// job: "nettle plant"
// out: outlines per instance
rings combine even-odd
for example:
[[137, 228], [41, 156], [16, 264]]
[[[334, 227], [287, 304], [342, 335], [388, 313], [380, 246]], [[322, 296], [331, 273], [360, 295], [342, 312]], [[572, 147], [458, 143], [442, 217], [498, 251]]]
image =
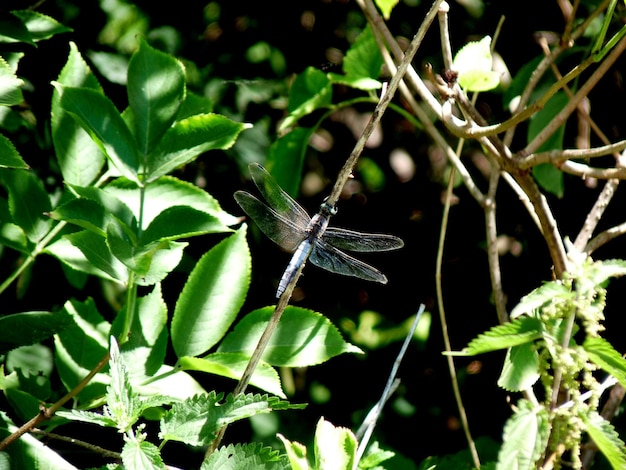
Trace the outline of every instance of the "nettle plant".
[[[81, 289], [90, 275], [98, 277], [118, 294], [121, 306], [111, 321], [107, 320], [94, 299], [68, 299], [59, 311], [3, 312], [0, 322], [2, 363], [0, 387], [12, 409], [0, 414], [2, 438], [0, 462], [13, 468], [53, 467], [57, 469], [75, 468], [29, 432], [62, 439], [63, 425], [74, 420], [117, 430], [125, 438], [120, 451], [107, 451], [85, 441], [81, 444], [120, 463], [126, 469], [166, 468], [160, 453], [166, 442], [179, 441], [194, 449], [210, 446], [224, 425], [262, 413], [301, 407], [287, 402], [275, 367], [302, 367], [321, 363], [339, 354], [361, 350], [345, 342], [336, 328], [322, 314], [301, 308], [287, 308], [278, 330], [282, 341], [270, 343], [250, 382], [268, 394], [231, 394], [205, 389], [186, 372], [193, 371], [239, 379], [271, 313], [271, 306], [250, 312], [235, 324], [248, 290], [252, 268], [245, 227], [231, 229], [242, 220], [229, 214], [205, 191], [169, 174], [211, 149], [228, 149], [248, 126], [212, 112], [211, 100], [186, 91], [185, 70], [179, 61], [141, 41], [128, 63], [127, 84], [128, 106], [121, 114], [106, 95], [75, 44], [70, 44], [69, 58], [55, 82], [51, 110], [51, 132], [56, 160], [65, 186], [50, 191], [7, 138], [0, 137], [1, 182], [7, 193], [0, 201], [1, 243], [21, 256], [19, 266], [2, 284], [3, 292], [14, 280], [24, 280], [29, 268], [44, 254], [60, 260], [69, 285]], [[223, 446], [202, 460], [202, 468], [288, 468], [288, 457], [260, 444]], [[180, 263], [193, 237], [219, 233], [222, 239], [195, 263], [171, 313], [171, 325], [161, 286]], [[0, 103], [7, 107], [22, 102], [21, 81], [16, 74], [18, 57], [12, 57], [13, 63], [3, 61]], [[66, 30], [53, 20], [38, 14], [18, 13], [24, 34], [10, 39], [17, 43], [32, 29], [43, 39], [42, 27], [48, 24], [49, 35]], [[342, 433], [322, 419], [318, 435], [343, 442]], [[148, 421], [159, 421], [158, 441], [149, 439], [144, 429]], [[175, 365], [165, 363], [169, 343], [176, 354]]]

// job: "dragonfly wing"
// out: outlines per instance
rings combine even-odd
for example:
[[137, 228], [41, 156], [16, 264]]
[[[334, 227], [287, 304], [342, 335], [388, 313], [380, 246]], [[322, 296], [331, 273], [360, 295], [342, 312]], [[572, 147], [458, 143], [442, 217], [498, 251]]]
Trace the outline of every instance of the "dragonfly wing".
[[361, 233], [346, 229], [336, 228], [331, 227], [326, 230], [323, 235], [323, 240], [337, 248], [357, 252], [364, 252], [387, 251], [401, 248], [405, 245], [401, 239], [392, 235], [382, 234]]
[[265, 168], [257, 163], [250, 163], [249, 168], [253, 181], [269, 205], [278, 213], [289, 219], [296, 219], [299, 224], [306, 226], [310, 220], [308, 213], [288, 194], [283, 190]]
[[385, 284], [388, 282], [386, 276], [375, 268], [357, 259], [352, 257], [321, 240], [317, 240], [309, 257], [310, 262], [319, 267], [338, 274], [356, 277]]
[[282, 216], [249, 193], [242, 191], [237, 191], [234, 195], [235, 200], [248, 216], [253, 219], [266, 236], [280, 246], [290, 251], [294, 251], [306, 235], [305, 230], [306, 226], [300, 226]]

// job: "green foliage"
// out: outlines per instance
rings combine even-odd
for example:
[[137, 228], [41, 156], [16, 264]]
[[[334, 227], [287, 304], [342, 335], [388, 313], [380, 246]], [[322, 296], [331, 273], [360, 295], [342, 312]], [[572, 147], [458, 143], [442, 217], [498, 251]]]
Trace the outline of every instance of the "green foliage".
[[469, 42], [458, 51], [453, 60], [452, 69], [458, 73], [458, 81], [461, 87], [466, 90], [472, 92], [480, 92], [492, 90], [498, 86], [500, 82], [499, 73], [492, 70], [493, 66], [492, 54], [490, 49], [491, 43], [491, 37], [486, 36], [479, 41]]
[[[601, 336], [606, 283], [612, 277], [626, 275], [626, 262], [618, 260], [593, 261], [570, 246], [570, 271], [565, 280], [546, 283], [521, 299], [519, 304], [511, 311], [512, 322], [494, 327], [471, 341], [460, 354], [473, 355], [501, 349], [508, 349], [503, 370], [497, 385], [509, 391], [531, 390], [539, 378], [545, 387], [546, 401], [534, 404], [527, 400], [520, 400], [512, 417], [508, 420], [504, 430], [503, 444], [499, 454], [497, 468], [533, 469], [543, 454], [563, 441], [573, 455], [572, 459], [575, 463], [580, 451], [582, 431], [586, 431], [615, 468], [622, 468], [626, 457], [625, 446], [611, 425], [596, 412], [601, 388], [592, 372], [598, 368], [611, 375], [623, 384], [626, 377], [626, 360]], [[554, 410], [551, 400], [555, 372], [572, 399]], [[576, 344], [573, 334], [579, 328], [584, 332], [582, 344]], [[582, 395], [586, 388], [589, 392], [589, 398]]]
[[[207, 391], [188, 373], [192, 371], [240, 379], [270, 308], [256, 310], [237, 323], [249, 289], [252, 264], [244, 226], [235, 231], [231, 227], [241, 221], [223, 210], [217, 200], [202, 189], [170, 174], [211, 150], [226, 150], [233, 146], [240, 133], [251, 126], [212, 112], [213, 102], [187, 91], [187, 71], [180, 61], [141, 40], [129, 59], [125, 79], [128, 107], [120, 112], [101, 86], [74, 43], [70, 43], [67, 60], [53, 85], [50, 135], [63, 188], [53, 188], [28, 166], [8, 137], [0, 136], [0, 183], [6, 192], [0, 197], [0, 243], [24, 256], [22, 264], [0, 289], [4, 289], [46, 253], [61, 263], [70, 285], [83, 286], [90, 275], [119, 292], [119, 304], [112, 301], [113, 315], [94, 298], [69, 298], [55, 311], [26, 311], [0, 317], [0, 345], [6, 357], [0, 377], [0, 388], [19, 419], [27, 422], [50, 404], [57, 413], [39, 425], [45, 432], [73, 421], [114, 429], [125, 437], [118, 455], [126, 469], [166, 468], [160, 449], [169, 441], [178, 441], [192, 447], [208, 446], [223, 426], [258, 414], [304, 407], [287, 403], [275, 366], [313, 366], [345, 352], [361, 352], [345, 341], [328, 319], [310, 310], [294, 309], [286, 312], [282, 335], [292, 328], [303, 333], [289, 336], [289, 342], [274, 343], [252, 378], [252, 384], [275, 395], [229, 395], [213, 390]], [[224, 461], [239, 468], [288, 468], [286, 456], [259, 444], [243, 444], [217, 449], [201, 468], [224, 468]], [[70, 29], [36, 12], [15, 12], [0, 28], [4, 42], [34, 43]], [[0, 458], [24, 468], [73, 468], [52, 450], [26, 434]], [[213, 234], [221, 236], [189, 269], [187, 281], [176, 299], [171, 322], [161, 286], [169, 285], [170, 275], [190, 255], [185, 251], [194, 238]], [[16, 75], [16, 64], [2, 60], [0, 64], [0, 105], [13, 106], [22, 102], [24, 81]], [[308, 92], [330, 79], [312, 72], [293, 90], [294, 110], [307, 108]], [[144, 432], [146, 418], [160, 421], [159, 447]], [[2, 437], [17, 430], [10, 417], [2, 413]], [[179, 359], [175, 365], [166, 363], [170, 344]], [[71, 391], [73, 402], [59, 398]], [[63, 384], [59, 390], [52, 389], [55, 382]]]

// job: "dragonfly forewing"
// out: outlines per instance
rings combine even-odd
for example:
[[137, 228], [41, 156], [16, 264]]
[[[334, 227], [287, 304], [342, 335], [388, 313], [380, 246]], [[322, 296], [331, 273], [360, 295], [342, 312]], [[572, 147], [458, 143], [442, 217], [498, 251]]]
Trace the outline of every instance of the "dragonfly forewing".
[[283, 190], [274, 179], [262, 166], [257, 163], [251, 163], [249, 167], [252, 178], [255, 184], [267, 202], [275, 211], [284, 216], [305, 227], [311, 219], [305, 209]]
[[314, 244], [309, 259], [314, 264], [319, 267], [338, 274], [356, 277], [385, 284], [387, 283], [387, 279], [385, 275], [375, 268], [357, 259], [350, 256], [322, 240], [317, 240]]
[[306, 225], [299, 225], [278, 213], [247, 192], [241, 191], [237, 191], [234, 196], [236, 201], [248, 216], [252, 218], [265, 235], [280, 246], [289, 251], [294, 251], [306, 235], [305, 231]]
[[323, 240], [337, 248], [357, 252], [365, 252], [388, 251], [398, 249], [404, 246], [403, 241], [399, 238], [392, 235], [384, 234], [361, 233], [346, 229], [336, 228], [330, 227], [324, 233]]

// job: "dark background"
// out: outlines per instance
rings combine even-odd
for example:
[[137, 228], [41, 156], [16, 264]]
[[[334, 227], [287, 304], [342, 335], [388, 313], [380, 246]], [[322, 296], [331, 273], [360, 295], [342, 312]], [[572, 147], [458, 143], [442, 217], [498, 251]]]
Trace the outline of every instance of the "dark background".
[[[432, 314], [432, 325], [427, 342], [411, 344], [400, 370], [402, 385], [382, 415], [374, 438], [418, 464], [426, 456], [453, 453], [466, 447], [444, 357], [435, 296], [435, 260], [442, 213], [443, 183], [434, 176], [429, 157], [433, 145], [428, 136], [391, 112], [383, 120], [383, 144], [365, 152], [386, 174], [385, 188], [376, 192], [365, 191], [341, 203], [333, 224], [358, 230], [393, 233], [404, 239], [406, 247], [399, 252], [362, 257], [385, 272], [390, 281], [385, 287], [334, 275], [309, 266], [300, 282], [295, 304], [324, 313], [338, 326], [347, 319], [357, 322], [360, 312], [371, 309], [384, 317], [383, 327], [394, 327], [416, 312], [422, 302]], [[337, 51], [345, 52], [354, 36], [365, 24], [356, 3], [342, 0], [257, 2], [222, 0], [211, 3], [189, 0], [177, 3], [146, 1], [133, 2], [149, 23], [146, 35], [155, 42], [154, 31], [168, 26], [179, 34], [174, 53], [196, 72], [188, 87], [198, 93], [210, 93], [217, 97], [215, 111], [248, 122], [268, 125], [256, 147], [243, 140], [229, 152], [210, 152], [176, 175], [201, 184], [232, 214], [242, 215], [231, 196], [235, 190], [251, 187], [244, 170], [248, 159], [262, 160], [267, 146], [276, 138], [276, 125], [285, 112], [277, 103], [287, 93], [286, 82], [309, 66], [325, 69], [337, 67]], [[344, 355], [319, 366], [293, 372], [297, 387], [290, 401], [310, 403], [305, 411], [278, 413], [279, 431], [292, 440], [308, 442], [321, 415], [333, 423], [355, 429], [380, 395], [401, 343], [396, 342], [358, 356]], [[463, 187], [454, 190], [459, 202], [452, 208], [444, 256], [443, 281], [447, 318], [453, 348], [460, 349], [477, 334], [498, 323], [491, 297], [482, 211]], [[72, 27], [74, 31], [42, 42], [21, 61], [19, 75], [30, 81], [26, 98], [35, 116], [49, 116], [51, 86], [67, 57], [69, 39], [74, 41], [87, 59], [91, 50], [130, 55], [116, 43], [106, 43], [100, 34], [109, 19], [96, 1], [46, 1], [37, 9]], [[533, 38], [535, 31], [561, 31], [565, 23], [554, 1], [537, 0], [528, 2], [486, 1], [483, 16], [473, 17], [457, 2], [450, 2], [450, 28], [455, 51], [469, 40], [493, 34], [501, 15], [506, 19], [496, 47], [514, 76], [524, 64], [542, 53]], [[498, 231], [517, 240], [523, 246], [520, 255], [505, 254], [502, 259], [503, 281], [510, 309], [523, 295], [551, 278], [551, 263], [544, 242], [516, 196], [503, 182], [498, 195]], [[509, 401], [519, 398], [497, 388], [503, 353], [456, 360], [472, 434], [500, 440], [504, 422], [510, 415]], [[290, 258], [252, 228], [250, 240], [253, 257], [253, 283], [243, 313], [273, 303], [276, 283]], [[624, 138], [623, 58], [591, 95], [593, 117], [612, 141]], [[354, 144], [355, 138], [343, 123], [329, 120], [321, 126], [333, 135], [335, 145], [327, 152], [309, 151], [305, 170], [321, 172], [328, 182], [326, 190], [299, 200], [313, 213], [332, 185], [332, 181]], [[574, 238], [600, 189], [588, 188], [581, 180], [566, 176], [564, 198], [548, 197], [563, 235]], [[36, 266], [28, 296], [19, 304], [48, 309], [52, 298], [61, 303], [71, 295], [84, 299], [84, 292], [73, 292], [64, 285], [51, 286], [49, 272], [61, 271], [53, 260], [44, 260]], [[21, 155], [41, 173], [50, 175], [50, 183], [59, 185], [45, 119], [35, 123], [40, 141], [21, 141]], [[411, 38], [430, 4], [415, 0], [399, 3], [388, 24], [394, 35]], [[613, 281], [609, 291], [606, 336], [619, 351], [625, 348], [621, 326], [624, 281]], [[398, 147], [408, 151], [416, 165], [415, 177], [401, 183], [390, 168], [388, 155]], [[442, 67], [437, 24], [433, 25], [414, 63], [416, 67], [430, 61], [436, 70]], [[284, 59], [284, 65], [250, 61], [246, 52], [262, 40]], [[492, 122], [505, 118], [501, 93], [483, 94], [479, 107]], [[600, 227], [605, 228], [623, 221], [624, 190], [619, 190]], [[236, 102], [243, 85], [274, 91], [242, 108]], [[105, 91], [122, 109], [126, 105], [124, 88], [99, 75]], [[244, 422], [228, 430], [227, 441], [240, 442], [253, 438], [251, 427]], [[597, 258], [626, 257], [624, 242], [619, 239], [597, 252]], [[198, 258], [218, 240], [210, 237], [193, 243], [188, 256]], [[230, 390], [234, 383], [196, 375], [207, 389]], [[173, 301], [184, 279], [184, 272], [165, 291], [166, 300]], [[179, 466], [179, 447], [166, 445], [165, 460]], [[322, 384], [330, 396], [318, 402], [311, 390]], [[335, 90], [335, 102], [352, 96], [353, 92], [339, 88]], [[22, 2], [5, 2], [1, 8], [18, 9], [29, 5]], [[66, 433], [99, 432], [93, 427], [79, 427]], [[81, 455], [68, 448], [67, 456], [81, 462]], [[485, 179], [472, 169], [480, 186], [485, 189]], [[524, 132], [520, 130], [517, 148], [524, 144]], [[315, 18], [312, 25], [303, 24], [303, 18]], [[573, 126], [567, 127], [566, 137], [573, 136]], [[209, 18], [206, 11], [220, 11]], [[357, 111], [372, 111], [366, 105]], [[624, 427], [623, 418], [614, 424]]]

